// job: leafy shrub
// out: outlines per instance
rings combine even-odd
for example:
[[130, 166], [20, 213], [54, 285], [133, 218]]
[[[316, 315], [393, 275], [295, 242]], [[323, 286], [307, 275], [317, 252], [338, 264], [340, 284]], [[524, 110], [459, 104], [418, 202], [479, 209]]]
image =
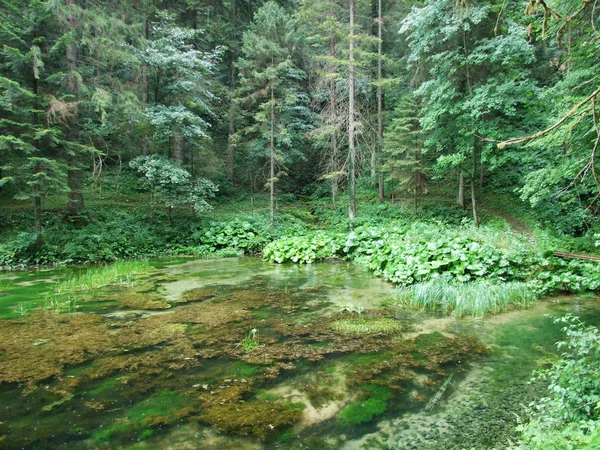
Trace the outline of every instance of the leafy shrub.
[[259, 230], [253, 224], [239, 220], [234, 220], [226, 223], [212, 223], [207, 227], [193, 233], [192, 240], [215, 250], [226, 248], [232, 248], [239, 249], [249, 253], [256, 253], [260, 251], [267, 241], [265, 230]]
[[596, 291], [600, 289], [600, 265], [596, 262], [590, 262], [575, 260], [566, 261], [559, 258], [549, 258], [541, 261], [530, 283], [538, 293], [548, 295], [559, 292], [570, 292], [574, 293], [590, 291]]
[[554, 323], [563, 323], [567, 339], [557, 344], [558, 348], [564, 350], [560, 359], [548, 369], [537, 371], [535, 378], [549, 382], [548, 389], [549, 395], [531, 404], [534, 408], [532, 421], [518, 429], [523, 432], [517, 449], [548, 449], [599, 448], [600, 442], [600, 367], [600, 338], [599, 331], [596, 327], [584, 325], [578, 318], [569, 314], [562, 318], [556, 319]]
[[311, 263], [320, 260], [342, 257], [343, 235], [334, 235], [322, 232], [302, 236], [290, 237], [285, 237], [269, 243], [263, 250], [263, 258], [269, 261], [279, 263], [290, 261], [296, 263]]

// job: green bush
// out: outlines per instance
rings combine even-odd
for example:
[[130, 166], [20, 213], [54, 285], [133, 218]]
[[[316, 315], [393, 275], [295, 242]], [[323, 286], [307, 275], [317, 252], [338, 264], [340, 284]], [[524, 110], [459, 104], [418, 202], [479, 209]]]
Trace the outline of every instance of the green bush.
[[548, 382], [548, 396], [540, 399], [531, 404], [532, 410], [532, 419], [529, 423], [518, 427], [522, 434], [519, 445], [512, 448], [521, 450], [570, 449], [588, 449], [599, 448], [600, 442], [600, 366], [600, 334], [598, 328], [584, 324], [577, 318], [570, 314], [562, 318], [556, 319], [554, 323], [563, 323], [567, 339], [557, 344], [558, 349], [563, 351], [561, 358], [548, 369], [538, 371], [534, 378]]

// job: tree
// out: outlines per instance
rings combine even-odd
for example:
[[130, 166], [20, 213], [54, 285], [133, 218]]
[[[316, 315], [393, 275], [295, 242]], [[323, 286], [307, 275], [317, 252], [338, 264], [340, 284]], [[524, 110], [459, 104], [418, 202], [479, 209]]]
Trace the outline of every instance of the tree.
[[150, 37], [143, 49], [134, 51], [141, 62], [147, 69], [150, 93], [147, 113], [155, 131], [155, 138], [158, 143], [171, 143], [171, 157], [183, 164], [185, 153], [185, 145], [199, 146], [201, 141], [209, 139], [208, 130], [210, 126], [208, 119], [213, 116], [211, 104], [215, 99], [211, 89], [211, 76], [220, 51], [202, 51], [197, 49], [195, 44], [202, 34], [200, 31], [176, 26], [173, 17], [163, 12], [160, 16], [161, 21], [151, 24]]
[[289, 16], [282, 7], [273, 2], [267, 2], [255, 13], [253, 25], [243, 34], [241, 54], [238, 64], [240, 75], [238, 94], [238, 101], [248, 119], [248, 125], [239, 131], [244, 135], [253, 139], [252, 145], [258, 157], [267, 156], [269, 173], [266, 186], [269, 190], [271, 228], [274, 229], [275, 210], [275, 185], [285, 173], [283, 169], [285, 160], [291, 156], [291, 138], [295, 121], [303, 122], [308, 114], [306, 107], [302, 103], [303, 97], [299, 84], [305, 75], [295, 64], [292, 57], [293, 31]]
[[413, 195], [413, 214], [417, 214], [418, 195], [426, 191], [427, 185], [427, 170], [423, 159], [424, 137], [420, 123], [421, 111], [416, 100], [406, 96], [397, 106], [392, 120], [385, 133], [382, 148], [385, 161], [381, 168], [381, 172], [387, 174], [387, 180], [394, 183], [396, 192], [408, 191]]
[[513, 130], [532, 125], [521, 120], [537, 90], [536, 84], [531, 80], [529, 67], [534, 60], [533, 47], [526, 41], [526, 29], [511, 21], [500, 27], [493, 9], [487, 2], [475, 2], [447, 0], [437, 1], [430, 0], [421, 8], [415, 8], [404, 22], [402, 31], [409, 34], [410, 55], [409, 62], [425, 71], [424, 79], [416, 92], [423, 102], [423, 115], [421, 124], [426, 135], [425, 146], [438, 154], [437, 171], [455, 173], [457, 168], [469, 176], [474, 226], [479, 224], [476, 195], [476, 181], [480, 161], [488, 161], [490, 171], [508, 161], [494, 155], [493, 139], [510, 134]]
[[153, 220], [155, 202], [167, 207], [169, 211], [169, 217], [174, 206], [192, 206], [197, 213], [212, 209], [205, 199], [213, 197], [218, 189], [216, 185], [207, 179], [201, 178], [193, 179], [189, 172], [182, 168], [179, 163], [159, 156], [141, 156], [130, 161], [129, 165], [143, 176], [145, 182], [150, 192], [151, 224]]

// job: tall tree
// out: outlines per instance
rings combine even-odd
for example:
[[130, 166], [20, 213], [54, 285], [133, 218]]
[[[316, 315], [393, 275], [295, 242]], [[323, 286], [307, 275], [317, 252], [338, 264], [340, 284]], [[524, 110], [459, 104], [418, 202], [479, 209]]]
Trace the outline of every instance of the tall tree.
[[294, 122], [306, 114], [306, 107], [302, 105], [303, 96], [299, 84], [305, 75], [295, 64], [292, 57], [293, 37], [293, 30], [290, 18], [283, 8], [274, 2], [267, 2], [255, 13], [253, 25], [243, 34], [243, 42], [238, 67], [240, 71], [240, 80], [238, 92], [238, 100], [248, 118], [248, 125], [241, 131], [247, 137], [251, 138], [252, 142], [247, 141], [259, 157], [265, 155], [268, 162], [268, 174], [266, 186], [269, 190], [270, 227], [274, 229], [275, 218], [276, 184], [284, 174], [284, 162], [289, 154]]
[[470, 186], [474, 225], [478, 225], [476, 186], [478, 164], [481, 159], [488, 161], [490, 171], [508, 161], [494, 154], [494, 146], [490, 140], [509, 133], [524, 126], [531, 126], [521, 120], [528, 105], [537, 91], [536, 83], [531, 80], [529, 67], [534, 60], [534, 49], [527, 41], [525, 28], [511, 21], [495, 28], [501, 3], [495, 4], [496, 12], [487, 2], [446, 0], [436, 1], [430, 0], [421, 8], [414, 9], [404, 22], [403, 32], [409, 33], [410, 64], [422, 66], [426, 72], [417, 93], [423, 101], [423, 115], [421, 123], [427, 136], [425, 146], [438, 153], [437, 171], [455, 173], [457, 169], [468, 175]]

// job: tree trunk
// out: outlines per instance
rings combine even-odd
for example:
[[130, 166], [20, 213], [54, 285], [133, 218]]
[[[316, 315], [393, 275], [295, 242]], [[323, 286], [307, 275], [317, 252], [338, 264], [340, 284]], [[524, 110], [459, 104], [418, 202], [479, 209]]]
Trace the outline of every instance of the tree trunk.
[[[330, 91], [330, 116], [331, 126], [333, 131], [331, 137], [331, 171], [336, 172], [339, 170], [337, 161], [338, 157], [338, 152], [337, 133], [334, 127], [337, 121], [336, 108], [336, 93], [335, 78], [333, 75], [336, 70], [335, 65], [332, 63], [329, 85]], [[339, 184], [338, 175], [331, 177], [332, 204], [336, 202], [338, 196]], [[332, 28], [330, 32], [329, 45], [329, 55], [332, 60], [335, 56], [335, 32]], [[333, 10], [329, 14], [334, 15]]]
[[[237, 51], [235, 45], [232, 50], [231, 74], [230, 87], [231, 97], [228, 116], [229, 122], [228, 140], [227, 149], [227, 160], [226, 164], [228, 177], [233, 184], [234, 180], [234, 164], [235, 160], [234, 156], [235, 150], [233, 142], [233, 136], [236, 130], [235, 123], [236, 109], [234, 99], [234, 92], [236, 88], [236, 69], [235, 65], [237, 60]], [[237, 30], [238, 0], [232, 0], [232, 15], [233, 33], [235, 34]]]
[[[68, 214], [77, 216], [84, 207], [84, 203], [82, 191], [83, 179], [83, 174], [81, 170], [78, 166], [78, 162], [75, 155], [68, 156], [67, 184], [69, 188], [68, 199]], [[66, 53], [67, 66], [69, 70], [69, 74], [67, 78], [67, 91], [72, 95], [77, 96], [79, 89], [77, 76], [76, 76], [78, 52], [77, 45], [73, 43], [67, 46]], [[69, 136], [69, 140], [74, 141], [77, 139], [77, 125], [74, 119], [70, 125]], [[68, 20], [69, 30], [74, 30], [77, 26], [77, 18], [73, 15], [69, 13]], [[66, 6], [72, 6], [76, 4], [76, 0], [65, 0]]]
[[462, 169], [459, 169], [458, 186], [457, 200], [456, 200], [459, 205], [463, 208], [465, 207], [465, 202], [464, 173]]
[[[142, 66], [141, 70], [142, 72], [142, 103], [144, 108], [147, 107], [149, 99], [149, 88], [148, 69], [146, 66]], [[142, 155], [147, 156], [149, 152], [149, 141], [147, 132], [144, 130], [142, 138]], [[146, 40], [149, 39], [149, 20], [146, 18], [144, 21], [144, 37]]]
[[[383, 43], [383, 10], [382, 0], [378, 0], [378, 72], [377, 76], [379, 81], [381, 81], [383, 77], [382, 69]], [[377, 115], [378, 125], [378, 136], [377, 151], [380, 153], [383, 145], [383, 93], [382, 86], [378, 84], [377, 91], [377, 99], [378, 111]], [[380, 173], [378, 183], [379, 181], [379, 199], [380, 203], [384, 203], [384, 191], [383, 174]], [[376, 155], [373, 151], [371, 165], [371, 175], [374, 176], [376, 169]]]
[[476, 168], [477, 166], [476, 161], [477, 151], [475, 145], [473, 148], [473, 155], [472, 153], [473, 163], [471, 181], [471, 190], [472, 210], [474, 225], [477, 228], [479, 225], [478, 212], [477, 208], [476, 193], [475, 183], [476, 177]]
[[271, 83], [271, 112], [270, 123], [271, 127], [270, 148], [270, 227], [272, 233], [274, 230], [275, 202], [275, 132], [275, 123], [274, 92], [274, 88]]
[[176, 130], [175, 134], [173, 135], [172, 142], [172, 156], [174, 160], [179, 161], [182, 165], [184, 161], [185, 138], [180, 130]]
[[43, 244], [42, 225], [41, 217], [42, 215], [42, 201], [39, 190], [39, 186], [35, 188], [36, 194], [34, 198], [34, 229], [36, 236], [36, 242], [39, 247]]
[[356, 218], [356, 160], [355, 133], [355, 55], [354, 51], [355, 41], [354, 37], [355, 27], [355, 7], [354, 0], [350, 0], [349, 4], [350, 8], [350, 30], [349, 53], [349, 118], [348, 131], [350, 164], [349, 173], [349, 219], [352, 220]]

